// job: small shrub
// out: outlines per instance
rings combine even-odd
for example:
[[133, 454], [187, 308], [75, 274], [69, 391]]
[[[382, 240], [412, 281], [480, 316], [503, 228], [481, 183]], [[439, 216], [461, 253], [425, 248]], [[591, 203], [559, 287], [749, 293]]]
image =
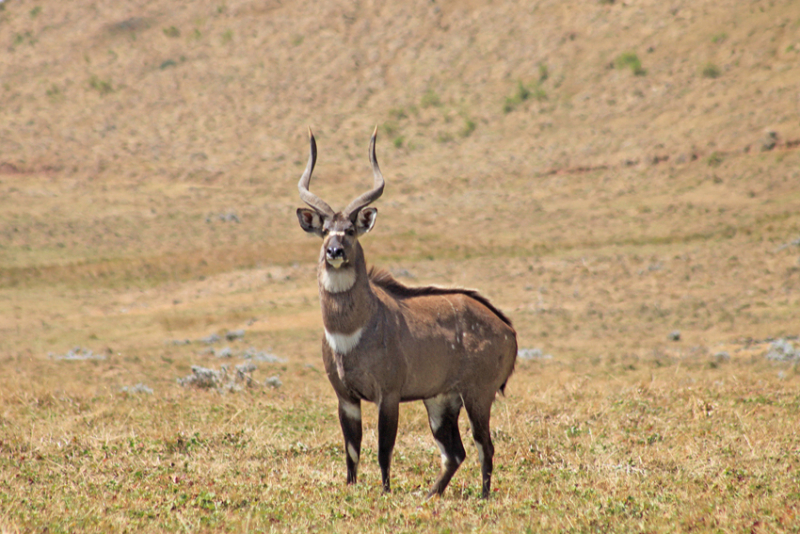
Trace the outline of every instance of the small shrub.
[[421, 98], [420, 104], [423, 108], [434, 107], [438, 107], [442, 105], [440, 97], [434, 91], [429, 89]]
[[31, 18], [35, 18], [41, 13], [42, 9], [40, 6], [35, 6], [37, 7], [32, 8], [29, 13]]
[[46, 90], [46, 95], [52, 99], [56, 99], [60, 97], [61, 95], [61, 91], [59, 87], [57, 85], [53, 84], [50, 88]]
[[614, 60], [614, 66], [619, 69], [630, 68], [634, 75], [638, 76], [642, 76], [646, 74], [646, 70], [642, 67], [641, 62], [636, 53], [629, 51], [621, 54]]
[[389, 110], [389, 115], [396, 120], [401, 120], [407, 118], [408, 116], [406, 112], [403, 108], [393, 108]]
[[89, 84], [91, 88], [99, 92], [100, 94], [105, 95], [113, 92], [113, 87], [110, 80], [102, 80], [93, 74], [89, 81]]
[[518, 105], [532, 97], [536, 100], [540, 102], [547, 100], [547, 93], [538, 82], [532, 89], [530, 89], [524, 85], [520, 80], [517, 86], [517, 90], [515, 94], [509, 97], [506, 97], [503, 107], [504, 113], [509, 113], [514, 110], [515, 110]]
[[543, 63], [539, 63], [538, 67], [539, 73], [539, 83], [543, 83], [545, 81], [549, 78], [549, 71], [547, 65]]
[[525, 87], [521, 81], [518, 81], [517, 90], [515, 94], [509, 97], [506, 97], [503, 108], [504, 113], [509, 113], [517, 108], [517, 106], [528, 99], [531, 94], [529, 89]]
[[393, 137], [399, 130], [398, 124], [392, 121], [387, 121], [382, 125], [382, 129], [388, 137]]
[[715, 150], [707, 159], [706, 162], [711, 167], [719, 167], [724, 160], [723, 155]]
[[712, 39], [712, 43], [718, 44], [724, 42], [727, 38], [728, 37], [726, 32], [720, 32], [718, 33], [713, 35], [711, 41]]
[[231, 42], [233, 38], [233, 31], [230, 29], [226, 29], [223, 33], [221, 38], [222, 44], [227, 44]]
[[175, 26], [171, 26], [168, 28], [164, 28], [163, 31], [164, 35], [171, 38], [176, 38], [180, 36], [180, 31]]
[[404, 137], [402, 136], [398, 136], [393, 139], [393, 146], [398, 149], [402, 147], [404, 141]]
[[465, 117], [464, 124], [459, 133], [461, 137], [467, 137], [471, 135], [475, 130], [477, 126], [474, 120]]
[[721, 71], [719, 67], [709, 61], [702, 69], [702, 76], [706, 78], [713, 78], [711, 79], [717, 78], [721, 75]]

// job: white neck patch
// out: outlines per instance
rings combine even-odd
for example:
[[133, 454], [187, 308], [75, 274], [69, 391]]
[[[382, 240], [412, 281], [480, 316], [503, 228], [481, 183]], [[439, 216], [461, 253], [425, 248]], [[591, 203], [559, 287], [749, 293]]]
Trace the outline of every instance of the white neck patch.
[[336, 353], [343, 355], [347, 354], [353, 350], [359, 342], [364, 328], [360, 328], [351, 334], [345, 334], [331, 333], [325, 330], [325, 336], [328, 343], [332, 350]]
[[347, 291], [352, 288], [356, 280], [356, 272], [354, 268], [340, 269], [336, 269], [322, 268], [320, 279], [323, 288], [330, 293], [341, 293]]

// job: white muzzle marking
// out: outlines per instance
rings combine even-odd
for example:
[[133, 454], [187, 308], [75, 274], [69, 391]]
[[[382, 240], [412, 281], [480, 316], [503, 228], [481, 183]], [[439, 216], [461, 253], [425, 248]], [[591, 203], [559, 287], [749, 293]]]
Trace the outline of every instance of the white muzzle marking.
[[326, 259], [327, 263], [336, 269], [339, 269], [345, 262], [346, 261], [342, 258], [332, 258], [326, 255]]
[[334, 352], [343, 355], [345, 355], [352, 351], [358, 344], [362, 334], [363, 328], [360, 328], [351, 334], [345, 334], [331, 333], [325, 330], [325, 336], [329, 345]]

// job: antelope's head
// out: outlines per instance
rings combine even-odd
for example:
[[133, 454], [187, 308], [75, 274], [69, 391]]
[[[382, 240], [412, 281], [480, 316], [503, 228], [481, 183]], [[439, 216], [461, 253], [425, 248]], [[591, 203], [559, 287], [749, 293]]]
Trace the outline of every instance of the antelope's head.
[[375, 153], [375, 146], [377, 131], [377, 126], [372, 135], [369, 148], [369, 156], [374, 177], [373, 189], [357, 197], [342, 212], [334, 212], [330, 206], [307, 188], [316, 162], [316, 145], [314, 137], [309, 128], [310, 150], [308, 164], [298, 184], [301, 199], [312, 208], [297, 208], [297, 214], [300, 225], [304, 231], [318, 235], [324, 240], [322, 248], [326, 265], [336, 270], [349, 268], [356, 257], [358, 238], [372, 229], [376, 221], [377, 209], [368, 205], [380, 197], [384, 188], [384, 179], [378, 165]]

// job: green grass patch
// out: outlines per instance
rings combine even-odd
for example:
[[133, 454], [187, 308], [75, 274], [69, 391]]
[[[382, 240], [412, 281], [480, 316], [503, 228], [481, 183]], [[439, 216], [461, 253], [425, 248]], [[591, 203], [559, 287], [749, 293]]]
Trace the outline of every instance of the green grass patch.
[[708, 62], [701, 68], [701, 73], [704, 78], [709, 78], [714, 79], [720, 77], [722, 73], [721, 69], [716, 65], [714, 63]]
[[642, 76], [646, 75], [646, 71], [642, 66], [641, 62], [636, 53], [632, 51], [624, 52], [615, 58], [614, 63], [615, 68], [620, 69], [625, 69], [629, 68], [635, 76]]

